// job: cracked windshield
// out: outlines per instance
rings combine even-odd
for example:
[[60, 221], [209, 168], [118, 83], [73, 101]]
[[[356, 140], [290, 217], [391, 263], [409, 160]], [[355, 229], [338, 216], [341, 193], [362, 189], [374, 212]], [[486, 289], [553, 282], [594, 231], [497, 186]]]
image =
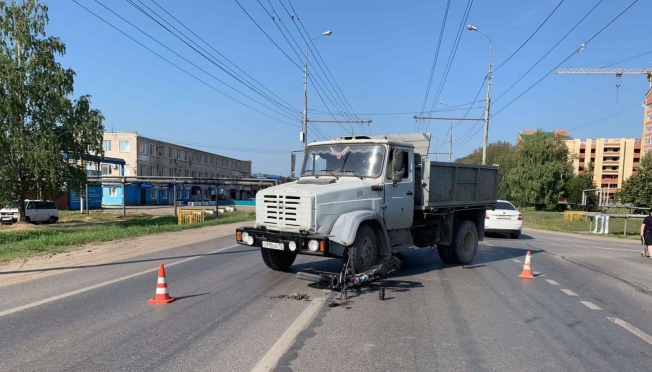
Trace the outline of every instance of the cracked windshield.
[[328, 146], [309, 147], [302, 176], [307, 176], [312, 175], [317, 177], [325, 175], [338, 176], [344, 176], [351, 175], [359, 177], [378, 177], [381, 173], [384, 155], [385, 151], [383, 146], [368, 146], [364, 145], [350, 146], [340, 146], [334, 145]]

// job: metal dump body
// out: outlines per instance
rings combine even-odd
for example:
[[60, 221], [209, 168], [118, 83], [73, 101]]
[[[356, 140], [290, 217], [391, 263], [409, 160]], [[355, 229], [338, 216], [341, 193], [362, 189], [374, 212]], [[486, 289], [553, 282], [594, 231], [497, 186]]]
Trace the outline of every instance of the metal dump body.
[[481, 206], [492, 207], [496, 204], [498, 196], [498, 167], [478, 165], [428, 161], [423, 161], [419, 174], [421, 179], [419, 183], [415, 185], [417, 196], [415, 200], [417, 209], [424, 209], [454, 207], [468, 207]]

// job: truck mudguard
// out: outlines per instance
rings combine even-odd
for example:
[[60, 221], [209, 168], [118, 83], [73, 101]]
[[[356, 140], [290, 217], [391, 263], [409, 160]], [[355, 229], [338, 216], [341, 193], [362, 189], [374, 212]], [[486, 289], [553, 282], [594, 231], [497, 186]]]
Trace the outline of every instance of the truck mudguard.
[[389, 239], [382, 217], [375, 212], [370, 210], [363, 210], [359, 211], [353, 211], [340, 215], [336, 221], [329, 235], [329, 240], [345, 246], [351, 245], [355, 240], [357, 232], [359, 227], [364, 221], [373, 220], [377, 221], [380, 225], [381, 229], [380, 229], [384, 239], [378, 242], [379, 253], [386, 251], [388, 249]]

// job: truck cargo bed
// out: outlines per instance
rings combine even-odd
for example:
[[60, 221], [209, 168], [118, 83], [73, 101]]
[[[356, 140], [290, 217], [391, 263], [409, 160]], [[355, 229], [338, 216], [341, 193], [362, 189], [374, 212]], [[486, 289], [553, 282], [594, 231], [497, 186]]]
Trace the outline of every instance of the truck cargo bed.
[[417, 195], [415, 201], [417, 209], [426, 209], [452, 207], [492, 206], [496, 203], [498, 195], [498, 167], [468, 164], [428, 161], [422, 161], [422, 168], [417, 171], [421, 178], [415, 186]]

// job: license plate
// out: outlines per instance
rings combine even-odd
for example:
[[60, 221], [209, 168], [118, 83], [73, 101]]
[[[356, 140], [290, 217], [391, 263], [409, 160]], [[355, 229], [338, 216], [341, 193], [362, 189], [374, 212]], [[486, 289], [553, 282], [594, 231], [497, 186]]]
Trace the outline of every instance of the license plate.
[[497, 219], [510, 220], [511, 218], [511, 216], [497, 216]]
[[271, 249], [280, 250], [284, 250], [284, 244], [282, 243], [278, 243], [263, 241], [262, 243], [262, 247]]

